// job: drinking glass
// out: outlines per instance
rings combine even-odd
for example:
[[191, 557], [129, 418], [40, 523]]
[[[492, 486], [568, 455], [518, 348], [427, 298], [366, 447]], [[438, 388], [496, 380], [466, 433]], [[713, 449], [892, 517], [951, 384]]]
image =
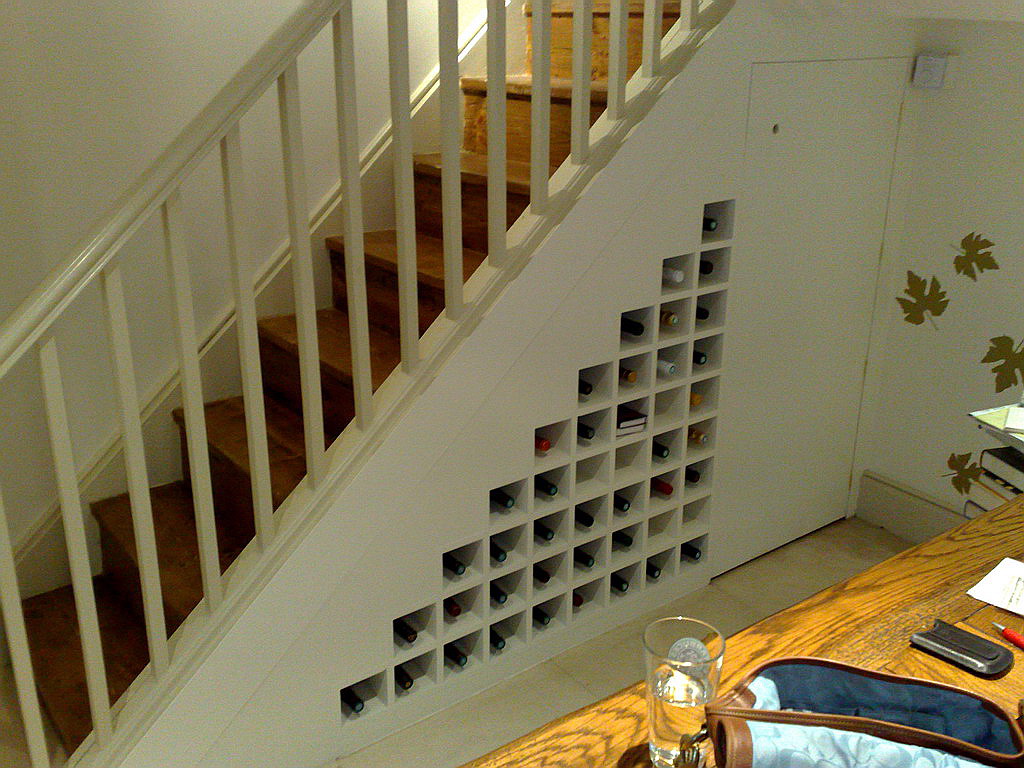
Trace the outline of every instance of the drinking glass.
[[[704, 727], [705, 719], [704, 705], [714, 698], [719, 682], [726, 640], [717, 629], [700, 620], [683, 617], [670, 617], [657, 620], [648, 625], [644, 634], [644, 647], [649, 730], [649, 746], [651, 761], [656, 768], [674, 768], [681, 751], [680, 742], [695, 739]], [[688, 756], [686, 764], [701, 768], [705, 764], [706, 748], [702, 745]]]

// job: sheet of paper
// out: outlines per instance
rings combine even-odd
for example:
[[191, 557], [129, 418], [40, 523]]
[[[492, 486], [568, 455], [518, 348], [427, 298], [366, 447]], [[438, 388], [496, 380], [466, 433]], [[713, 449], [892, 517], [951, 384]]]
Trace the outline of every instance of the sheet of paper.
[[1005, 558], [976, 585], [968, 590], [967, 594], [976, 599], [1024, 616], [1024, 564], [1011, 558]]
[[1004, 428], [1008, 431], [1020, 433], [1024, 431], [1024, 407], [1015, 406], [1008, 409]]

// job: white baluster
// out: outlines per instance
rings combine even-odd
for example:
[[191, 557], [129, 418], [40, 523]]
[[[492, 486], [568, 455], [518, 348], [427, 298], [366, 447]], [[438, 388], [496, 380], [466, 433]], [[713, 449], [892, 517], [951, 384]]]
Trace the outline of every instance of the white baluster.
[[121, 415], [125, 466], [140, 579], [145, 624], [151, 664], [158, 678], [169, 665], [169, 654], [150, 492], [138, 397], [121, 275], [118, 267], [109, 267], [103, 274], [103, 296], [106, 307], [114, 376]]
[[44, 399], [72, 583], [81, 642], [90, 710], [97, 744], [103, 745], [110, 739], [112, 732], [112, 721], [100, 632], [81, 502], [78, 486], [58, 355], [55, 341], [51, 338], [41, 346], [40, 357]]
[[266, 548], [271, 542], [274, 531], [272, 490], [262, 376], [261, 371], [257, 320], [252, 273], [242, 263], [243, 255], [250, 249], [241, 247], [242, 230], [239, 226], [240, 215], [243, 208], [243, 191], [241, 149], [239, 128], [237, 124], [221, 139], [220, 150], [228, 252], [235, 306], [238, 351], [246, 425], [247, 444], [256, 537], [261, 547]]
[[644, 0], [644, 11], [642, 33], [642, 50], [641, 71], [643, 77], [655, 77], [660, 73], [661, 55], [661, 46], [663, 11], [663, 0]]
[[545, 210], [548, 200], [550, 169], [550, 117], [551, 101], [550, 97], [551, 31], [551, 0], [535, 0], [532, 7], [532, 47], [531, 134], [530, 199], [531, 211], [540, 215]]
[[419, 339], [416, 237], [412, 131], [411, 127], [408, 38], [408, 13], [406, 0], [387, 0], [390, 99], [397, 238], [397, 276], [399, 299], [400, 340], [403, 370], [412, 372], [419, 363]]
[[349, 324], [355, 416], [357, 426], [363, 430], [370, 425], [373, 414], [369, 326], [365, 272], [360, 164], [357, 115], [352, 0], [344, 0], [332, 23], [341, 184], [347, 309]]
[[448, 317], [454, 320], [460, 317], [463, 307], [463, 255], [461, 201], [461, 102], [458, 55], [458, 0], [438, 0], [439, 90], [441, 126], [441, 154], [442, 218], [444, 261], [445, 303]]
[[504, 0], [487, 0], [487, 144], [488, 148], [487, 167], [488, 257], [493, 266], [503, 266], [507, 256], [507, 184], [506, 139], [506, 12]]
[[325, 450], [323, 412], [315, 294], [309, 226], [309, 209], [307, 200], [299, 98], [297, 65], [295, 61], [278, 77], [278, 92], [288, 221], [298, 349], [307, 474], [311, 485], [316, 488], [322, 478]]
[[572, 95], [570, 121], [571, 159], [574, 164], [582, 164], [589, 154], [590, 105], [590, 92], [592, 72], [592, 48], [593, 26], [592, 0], [575, 0], [573, 8], [573, 34]]
[[625, 88], [628, 77], [628, 0], [610, 0], [609, 25], [609, 49], [607, 110], [610, 119], [617, 120], [624, 118], [626, 101]]
[[50, 768], [50, 763], [27, 636], [13, 552], [2, 494], [0, 494], [0, 605], [23, 724], [32, 768]]
[[682, 13], [681, 23], [682, 29], [695, 29], [699, 26], [700, 4], [700, 0], [682, 0], [681, 15]]
[[223, 587], [219, 560], [208, 446], [192, 296], [178, 192], [173, 192], [162, 205], [163, 230], [171, 296], [175, 311], [174, 325], [178, 350], [181, 391], [191, 488], [195, 513], [201, 573], [206, 600], [211, 610], [219, 606], [223, 598]]

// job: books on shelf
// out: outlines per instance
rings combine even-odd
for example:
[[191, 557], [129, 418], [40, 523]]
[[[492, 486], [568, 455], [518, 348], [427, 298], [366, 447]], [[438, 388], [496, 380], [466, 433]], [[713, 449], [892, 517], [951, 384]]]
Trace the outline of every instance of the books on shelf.
[[1024, 489], [1024, 454], [1008, 446], [988, 449], [981, 453], [980, 466], [991, 474], [1018, 489]]
[[[971, 483], [971, 487], [968, 496], [968, 501], [987, 511], [994, 509], [1016, 498], [1021, 492], [1018, 488], [1012, 485], [988, 471], [984, 471], [981, 478]], [[965, 515], [967, 510], [965, 506]]]
[[645, 429], [647, 421], [647, 416], [625, 405], [620, 405], [617, 410], [616, 423], [616, 436], [619, 437], [641, 432]]

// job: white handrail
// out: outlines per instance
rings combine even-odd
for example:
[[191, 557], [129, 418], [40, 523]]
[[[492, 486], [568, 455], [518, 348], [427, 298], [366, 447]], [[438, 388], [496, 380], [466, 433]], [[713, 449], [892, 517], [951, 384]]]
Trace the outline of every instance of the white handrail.
[[97, 230], [89, 236], [66, 263], [53, 271], [0, 326], [0, 378], [4, 377], [17, 362], [47, 331], [68, 305], [82, 292], [145, 221], [154, 214], [168, 197], [292, 62], [298, 50], [303, 49], [330, 20], [342, 0], [308, 0], [293, 12], [278, 30], [249, 60], [113, 207], [113, 212]]

